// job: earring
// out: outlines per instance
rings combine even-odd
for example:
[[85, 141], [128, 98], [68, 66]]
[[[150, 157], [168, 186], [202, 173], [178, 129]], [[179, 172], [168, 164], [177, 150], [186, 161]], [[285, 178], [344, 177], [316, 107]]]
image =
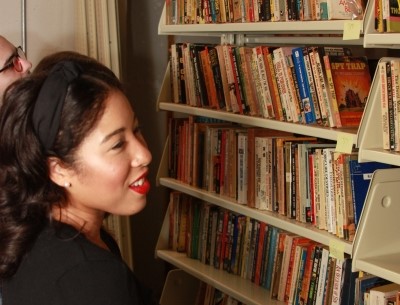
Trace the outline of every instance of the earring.
[[71, 183], [69, 182], [65, 182], [64, 185], [65, 188], [69, 188], [71, 185]]

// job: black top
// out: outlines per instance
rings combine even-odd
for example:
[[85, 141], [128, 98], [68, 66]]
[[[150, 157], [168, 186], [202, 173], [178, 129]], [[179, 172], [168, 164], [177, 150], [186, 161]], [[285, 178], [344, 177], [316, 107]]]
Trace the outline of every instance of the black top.
[[142, 286], [129, 268], [122, 260], [115, 242], [110, 236], [103, 231], [102, 238], [111, 251], [104, 250], [90, 242], [74, 228], [65, 224], [56, 223], [55, 225], [46, 227], [38, 237], [32, 249], [25, 257], [15, 275], [3, 283], [3, 305], [154, 305], [158, 303], [153, 300], [150, 290]]

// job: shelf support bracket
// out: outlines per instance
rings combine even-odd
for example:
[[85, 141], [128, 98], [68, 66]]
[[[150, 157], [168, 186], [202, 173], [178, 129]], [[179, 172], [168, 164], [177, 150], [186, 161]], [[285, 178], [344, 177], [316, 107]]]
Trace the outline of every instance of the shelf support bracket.
[[243, 46], [245, 43], [245, 35], [243, 34], [223, 33], [225, 34], [221, 34], [221, 44], [228, 44], [232, 45]]

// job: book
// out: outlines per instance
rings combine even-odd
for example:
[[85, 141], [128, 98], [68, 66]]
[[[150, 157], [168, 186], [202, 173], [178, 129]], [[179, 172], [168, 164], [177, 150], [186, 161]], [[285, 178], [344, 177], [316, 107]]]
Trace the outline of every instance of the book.
[[354, 208], [355, 224], [356, 228], [359, 222], [362, 211], [364, 206], [365, 200], [368, 190], [373, 174], [376, 170], [381, 169], [389, 168], [392, 166], [386, 163], [374, 162], [363, 162], [359, 163], [358, 160], [350, 160], [350, 174], [352, 189], [352, 195]]
[[303, 47], [299, 47], [292, 50], [296, 73], [299, 85], [299, 89], [302, 106], [304, 110], [305, 121], [307, 124], [311, 124], [316, 123], [315, 109], [314, 104], [313, 98], [310, 89], [310, 85], [307, 77], [307, 73], [303, 55]]
[[229, 112], [231, 112], [232, 111], [230, 99], [230, 88], [229, 88], [227, 72], [226, 64], [223, 50], [222, 45], [216, 45], [215, 48], [217, 52], [219, 65], [220, 68], [221, 82], [223, 90], [225, 106], [225, 110]]
[[237, 48], [240, 56], [241, 77], [243, 86], [243, 92], [245, 100], [249, 107], [249, 115], [254, 116], [260, 116], [260, 109], [256, 91], [255, 83], [252, 72], [252, 66], [251, 58], [253, 55], [252, 49], [253, 48], [249, 47], [242, 46]]
[[265, 280], [263, 283], [263, 287], [264, 287], [269, 290], [271, 289], [272, 278], [273, 276], [274, 263], [277, 252], [278, 242], [278, 234], [280, 230], [277, 227], [271, 226], [269, 231], [270, 237], [268, 242], [269, 246], [268, 256], [268, 260], [265, 273]]
[[254, 56], [257, 63], [257, 69], [260, 81], [261, 91], [261, 105], [260, 109], [262, 109], [261, 113], [263, 117], [268, 118], [273, 118], [275, 117], [270, 88], [268, 82], [267, 78], [266, 65], [264, 61], [264, 57], [263, 50], [262, 46], [257, 46], [252, 48], [253, 52], [253, 56]]
[[304, 61], [307, 78], [310, 92], [310, 94], [312, 98], [310, 101], [312, 100], [314, 108], [315, 113], [314, 113], [316, 121], [319, 124], [323, 124], [321, 111], [318, 98], [317, 90], [314, 78], [313, 69], [311, 63], [311, 59], [309, 56], [308, 51], [308, 47], [303, 47], [302, 49], [303, 57], [303, 61]]
[[341, 294], [340, 295], [340, 305], [350, 305], [354, 304], [355, 290], [355, 282], [359, 275], [359, 272], [353, 272], [352, 269], [352, 259], [348, 257], [345, 257], [343, 265], [343, 273], [341, 282], [340, 287]]
[[288, 280], [290, 264], [290, 259], [292, 251], [292, 245], [296, 235], [292, 234], [293, 233], [288, 233], [285, 238], [284, 246], [284, 250], [282, 260], [282, 266], [280, 276], [278, 293], [277, 298], [280, 301], [285, 301], [285, 298], [286, 284]]
[[396, 33], [400, 32], [400, 9], [399, 4], [397, 0], [381, 0], [383, 1], [387, 1], [389, 10], [386, 19], [386, 32], [396, 32]]
[[377, 0], [375, 1], [374, 2], [374, 29], [378, 32], [382, 33], [383, 31], [383, 21], [382, 4], [382, 0]]
[[367, 57], [363, 56], [329, 56], [329, 59], [334, 87], [340, 115], [342, 126], [347, 127], [358, 127], [360, 123], [361, 119], [369, 93], [371, 85], [371, 77]]
[[311, 305], [316, 303], [315, 302], [317, 293], [318, 277], [319, 278], [321, 262], [322, 252], [322, 247], [321, 245], [317, 245], [314, 251], [314, 255], [313, 259], [312, 268], [310, 279], [309, 288], [307, 292], [308, 293], [307, 300], [307, 305]]
[[248, 147], [247, 149], [248, 143], [247, 133], [248, 132], [244, 131], [237, 134], [237, 145], [238, 157], [237, 161], [238, 163], [237, 167], [238, 171], [237, 180], [238, 180], [237, 187], [237, 202], [240, 204], [247, 204], [248, 202], [247, 196], [248, 190], [248, 177], [247, 168], [248, 160], [247, 162], [248, 155], [247, 157]]
[[288, 122], [297, 122], [295, 117], [293, 117], [294, 113], [294, 107], [292, 98], [293, 96], [291, 93], [290, 79], [288, 75], [288, 67], [285, 55], [283, 51], [282, 47], [273, 50], [273, 60], [276, 76], [278, 87], [280, 94], [280, 98], [285, 119]]
[[317, 243], [313, 242], [309, 242], [311, 243], [307, 246], [307, 254], [304, 268], [303, 277], [301, 285], [301, 290], [299, 294], [298, 299], [300, 304], [307, 304], [308, 302], [308, 295], [311, 277], [312, 275], [313, 264], [316, 246], [317, 246]]
[[229, 99], [230, 108], [233, 113], [243, 113], [242, 104], [241, 106], [240, 96], [238, 96], [238, 90], [236, 90], [235, 73], [233, 65], [231, 58], [232, 57], [231, 52], [231, 50], [232, 46], [228, 45], [222, 45], [222, 52], [225, 64], [225, 67], [227, 75], [227, 82], [229, 90], [229, 94], [227, 97], [225, 94], [225, 98]]
[[274, 65], [273, 62], [273, 53], [271, 52], [272, 48], [267, 46], [262, 46], [264, 58], [264, 62], [266, 66], [267, 79], [271, 95], [275, 118], [275, 120], [284, 121], [282, 106], [280, 98], [278, 86], [276, 78]]
[[386, 61], [386, 79], [387, 87], [386, 85], [387, 93], [388, 112], [389, 128], [389, 148], [390, 150], [394, 150], [395, 146], [395, 126], [398, 122], [395, 122], [394, 108], [393, 101], [393, 92], [392, 87], [393, 89], [392, 77], [391, 73], [392, 73], [390, 61]]
[[337, 258], [336, 261], [334, 273], [334, 277], [332, 290], [331, 299], [331, 305], [339, 305], [340, 303], [341, 284], [343, 272], [343, 266], [344, 260], [342, 259]]
[[325, 292], [327, 276], [327, 274], [329, 263], [329, 250], [325, 247], [323, 247], [322, 250], [321, 259], [319, 263], [320, 264], [319, 271], [318, 281], [316, 287], [315, 304], [318, 305], [322, 305], [324, 297], [326, 297]]
[[293, 240], [291, 250], [289, 262], [289, 266], [285, 291], [284, 298], [285, 302], [288, 302], [288, 304], [292, 304], [293, 302], [295, 291], [297, 287], [298, 276], [299, 268], [303, 254], [302, 255], [303, 250], [310, 242], [309, 238], [297, 236]]
[[270, 291], [271, 299], [277, 300], [278, 298], [280, 282], [280, 277], [282, 270], [285, 245], [285, 241], [286, 237], [289, 234], [286, 232], [279, 232], [277, 238], [277, 246], [273, 270], [272, 272], [271, 287]]
[[391, 69], [392, 93], [394, 116], [394, 122], [395, 124], [394, 128], [395, 132], [395, 136], [394, 151], [400, 151], [400, 86], [399, 82], [400, 76], [400, 61], [397, 59], [392, 59], [391, 61], [390, 59]]
[[378, 72], [380, 88], [381, 113], [382, 129], [382, 148], [389, 150], [390, 148], [390, 136], [389, 117], [388, 96], [388, 92], [387, 87], [388, 87], [386, 71], [386, 62], [381, 60], [378, 64]]
[[370, 305], [383, 305], [387, 304], [386, 301], [389, 298], [394, 296], [395, 297], [400, 290], [400, 285], [395, 283], [392, 283], [388, 284], [372, 288], [370, 291]]
[[370, 290], [375, 287], [381, 286], [385, 284], [391, 283], [387, 280], [371, 274], [367, 274], [365, 275], [360, 277], [356, 279], [355, 301], [355, 305], [364, 305], [364, 299], [365, 293], [369, 293]]
[[361, 19], [363, 13], [365, 8], [363, 2], [364, 1], [357, 0], [350, 3], [346, 1], [327, 0], [327, 19], [331, 20], [333, 19], [346, 20], [350, 20]]
[[218, 109], [226, 109], [225, 100], [225, 94], [224, 92], [222, 75], [220, 65], [220, 61], [218, 57], [219, 56], [217, 51], [215, 47], [211, 45], [208, 49], [208, 51], [209, 59], [212, 72], [213, 79], [215, 84], [216, 96], [217, 103], [216, 104]]

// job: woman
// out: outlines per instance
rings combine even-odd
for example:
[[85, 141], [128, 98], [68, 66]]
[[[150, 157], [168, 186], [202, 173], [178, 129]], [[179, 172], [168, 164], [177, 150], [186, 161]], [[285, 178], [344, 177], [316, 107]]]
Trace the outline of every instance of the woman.
[[49, 73], [49, 67], [36, 72], [12, 84], [5, 93], [4, 104], [0, 112], [0, 216], [0, 275], [3, 280], [3, 305], [55, 305], [156, 304], [148, 290], [142, 286], [122, 260], [115, 242], [102, 228], [103, 219], [107, 214], [130, 215], [140, 212], [146, 205], [146, 195], [150, 187], [147, 179], [148, 167], [152, 157], [141, 134], [138, 120], [116, 77], [108, 68], [89, 58], [68, 57], [68, 59], [55, 64]]

